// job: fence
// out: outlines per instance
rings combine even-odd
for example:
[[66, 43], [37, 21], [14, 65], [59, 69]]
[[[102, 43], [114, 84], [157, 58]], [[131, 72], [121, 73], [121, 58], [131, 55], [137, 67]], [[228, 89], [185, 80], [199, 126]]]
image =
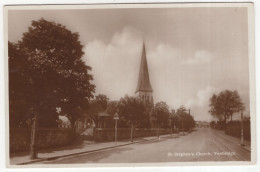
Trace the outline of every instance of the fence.
[[[115, 129], [113, 128], [96, 128], [94, 134], [94, 140], [98, 142], [111, 141], [115, 140]], [[156, 136], [157, 134], [157, 129], [134, 129], [133, 136], [135, 138], [141, 137]], [[130, 139], [131, 133], [131, 129], [119, 128], [117, 131], [117, 138], [118, 140], [123, 139]], [[160, 129], [160, 135], [165, 134], [170, 134], [170, 129]]]
[[[226, 126], [226, 128], [225, 133], [234, 137], [241, 138], [241, 125], [240, 121], [232, 121], [234, 122], [229, 122]], [[251, 140], [250, 125], [250, 121], [245, 121], [243, 127], [243, 131], [244, 139], [249, 141]]]
[[[38, 149], [56, 147], [65, 146], [69, 144], [72, 140], [72, 130], [67, 128], [41, 128], [37, 130], [37, 147]], [[28, 151], [30, 146], [31, 138], [31, 130], [28, 128], [11, 128], [9, 138], [10, 136], [10, 153], [22, 151]]]

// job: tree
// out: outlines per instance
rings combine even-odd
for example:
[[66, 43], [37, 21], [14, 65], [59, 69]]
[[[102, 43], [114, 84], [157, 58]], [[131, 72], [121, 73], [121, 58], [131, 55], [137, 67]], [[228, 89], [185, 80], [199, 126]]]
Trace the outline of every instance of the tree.
[[[24, 33], [22, 39], [17, 43], [9, 43], [8, 51], [9, 53], [9, 80], [10, 102], [10, 126], [17, 126], [22, 122], [24, 123], [27, 119], [33, 115], [38, 115], [39, 119], [39, 126], [53, 127], [57, 125], [56, 121], [58, 117], [57, 108], [59, 106], [64, 113], [68, 114], [72, 124], [79, 118], [79, 110], [82, 109], [87, 108], [90, 98], [92, 98], [95, 90], [95, 86], [89, 82], [94, 78], [88, 72], [92, 69], [81, 60], [84, 53], [82, 49], [83, 47], [80, 42], [78, 33], [73, 33], [66, 28], [66, 27], [56, 23], [41, 19], [37, 21], [32, 21], [32, 24], [29, 28], [28, 32]], [[32, 110], [35, 114], [31, 114]]]
[[117, 101], [110, 101], [107, 106], [107, 113], [112, 116], [114, 116], [117, 111], [118, 103]]
[[168, 127], [169, 117], [170, 113], [169, 115], [169, 108], [167, 104], [165, 102], [161, 101], [161, 102], [156, 103], [153, 109], [152, 110], [150, 118], [153, 124], [155, 124], [157, 127], [157, 136], [159, 139], [159, 134], [161, 126], [162, 127]]
[[243, 111], [244, 109], [244, 104], [243, 104], [239, 95], [237, 91], [234, 91], [226, 90], [221, 92], [217, 95], [215, 94], [214, 93], [210, 99], [210, 106], [209, 104], [210, 109], [209, 111], [212, 116], [216, 118], [220, 121], [224, 121], [224, 123], [226, 126], [227, 118], [230, 117], [232, 122], [232, 115], [237, 112]]
[[170, 112], [169, 122], [171, 129], [171, 135], [173, 132], [175, 127], [177, 127], [178, 121], [178, 116], [176, 114], [175, 110], [172, 110], [171, 114]]
[[195, 127], [195, 121], [193, 117], [193, 116], [188, 113], [189, 109], [188, 111], [184, 106], [182, 106], [178, 109], [177, 110], [176, 114], [178, 117], [178, 128], [182, 130], [183, 131], [187, 131]]
[[95, 95], [95, 99], [90, 101], [88, 109], [86, 111], [87, 115], [94, 121], [96, 127], [97, 125], [98, 127], [99, 119], [99, 113], [105, 111], [107, 109], [108, 103], [109, 98], [106, 95], [100, 94], [96, 96]]
[[27, 83], [27, 78], [24, 72], [23, 68], [25, 68], [28, 66], [27, 61], [26, 59], [20, 56], [20, 52], [17, 45], [13, 43], [8, 42], [9, 67], [9, 112], [10, 120], [9, 118], [10, 127], [20, 127], [24, 125], [26, 126], [26, 120], [30, 118], [32, 114], [32, 110], [30, 107], [30, 103], [26, 98], [30, 95], [26, 90], [30, 90], [30, 86], [28, 82]]
[[216, 128], [216, 122], [215, 121], [211, 121], [210, 124], [211, 129], [212, 128]]
[[151, 113], [153, 107], [153, 103], [152, 103], [148, 101], [144, 101], [140, 100], [143, 102], [144, 108], [145, 109], [144, 112], [143, 116], [138, 122], [136, 126], [136, 128], [145, 128], [147, 129], [151, 127], [150, 117], [150, 113]]
[[135, 126], [139, 124], [140, 120], [141, 122], [144, 117], [145, 109], [145, 107], [142, 101], [138, 98], [134, 97], [130, 97], [126, 95], [124, 98], [121, 98], [118, 104], [118, 109], [120, 118], [118, 122], [123, 121], [129, 126], [130, 124], [131, 128], [131, 142], [133, 142], [133, 131]]

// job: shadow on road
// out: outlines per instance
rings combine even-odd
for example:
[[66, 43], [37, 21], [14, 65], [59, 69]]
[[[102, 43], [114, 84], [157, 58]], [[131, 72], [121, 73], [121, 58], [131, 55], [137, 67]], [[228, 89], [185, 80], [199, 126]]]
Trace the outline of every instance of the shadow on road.
[[57, 161], [45, 162], [47, 164], [66, 164], [70, 163], [71, 164], [75, 163], [80, 164], [78, 163], [94, 162], [98, 162], [100, 160], [105, 159], [115, 154], [120, 154], [124, 152], [125, 151], [130, 151], [134, 148], [114, 148], [110, 150], [106, 150], [99, 152], [101, 153], [96, 153], [96, 152], [80, 155], [73, 158], [63, 159]]
[[166, 139], [174, 139], [179, 138], [179, 135], [175, 135], [177, 136], [170, 136], [163, 138]]
[[199, 131], [195, 128], [191, 130], [190, 133], [192, 132]]
[[138, 143], [135, 144], [149, 144], [158, 143], [166, 140], [179, 138], [179, 136], [169, 136], [165, 137], [162, 137], [159, 139], [142, 142]]
[[157, 143], [161, 142], [165, 140], [166, 139], [162, 138], [159, 140], [160, 139], [154, 140], [152, 140], [138, 143], [136, 144], [150, 144]]

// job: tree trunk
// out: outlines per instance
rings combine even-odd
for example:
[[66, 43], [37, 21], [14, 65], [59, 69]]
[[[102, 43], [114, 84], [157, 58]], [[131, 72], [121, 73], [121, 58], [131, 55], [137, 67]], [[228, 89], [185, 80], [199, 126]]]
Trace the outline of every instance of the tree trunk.
[[96, 140], [96, 127], [97, 126], [93, 127], [93, 136], [92, 136], [94, 143]]
[[159, 134], [160, 130], [160, 126], [158, 125], [157, 133], [157, 137], [158, 139], [160, 135]]
[[71, 123], [72, 131], [71, 136], [73, 139], [71, 140], [76, 140], [73, 138], [76, 138], [77, 128], [78, 127], [77, 124], [76, 120], [73, 118], [71, 119]]
[[133, 142], [133, 134], [134, 124], [132, 122], [131, 127], [131, 142]]
[[[72, 127], [72, 138], [77, 138], [76, 137], [78, 129], [78, 124], [75, 120]], [[74, 140], [75, 139], [73, 139], [73, 140]]]
[[171, 125], [170, 134], [171, 136], [173, 132], [172, 131], [173, 127]]
[[37, 132], [37, 128], [38, 118], [36, 114], [33, 118], [33, 121], [31, 129], [31, 138], [30, 153], [30, 158], [32, 159], [36, 159], [37, 157], [37, 138], [36, 140]]
[[226, 126], [227, 116], [225, 112], [224, 117], [224, 128], [226, 134]]
[[232, 115], [234, 114], [231, 114], [231, 122], [232, 120]]

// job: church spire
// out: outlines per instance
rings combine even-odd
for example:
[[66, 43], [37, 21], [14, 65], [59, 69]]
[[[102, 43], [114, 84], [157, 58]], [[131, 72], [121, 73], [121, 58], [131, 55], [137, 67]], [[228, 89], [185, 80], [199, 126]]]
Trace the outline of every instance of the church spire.
[[143, 46], [141, 60], [139, 72], [138, 82], [136, 90], [136, 94], [138, 92], [153, 92], [153, 90], [150, 83], [148, 68], [147, 62], [146, 55], [145, 45], [143, 41]]

